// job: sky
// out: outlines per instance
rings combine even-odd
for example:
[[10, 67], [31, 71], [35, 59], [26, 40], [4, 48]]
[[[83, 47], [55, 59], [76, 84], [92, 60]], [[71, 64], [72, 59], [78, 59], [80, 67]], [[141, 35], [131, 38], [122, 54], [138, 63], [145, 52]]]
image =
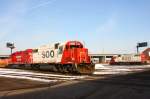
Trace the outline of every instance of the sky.
[[[24, 50], [25, 49], [38, 47], [42, 45], [48, 44], [52, 42], [62, 42], [70, 40], [78, 40], [84, 43], [85, 47], [89, 48], [89, 53], [136, 53], [136, 46], [138, 42], [150, 42], [150, 0], [0, 0], [0, 54], [10, 54], [10, 49], [6, 48], [6, 42], [14, 42], [16, 48], [12, 51]], [[140, 48], [141, 51], [146, 48]]]

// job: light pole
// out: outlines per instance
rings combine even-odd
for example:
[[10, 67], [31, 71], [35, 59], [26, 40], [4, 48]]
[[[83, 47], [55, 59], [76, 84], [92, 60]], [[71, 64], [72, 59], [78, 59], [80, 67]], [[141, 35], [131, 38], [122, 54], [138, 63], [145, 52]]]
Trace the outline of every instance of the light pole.
[[12, 55], [12, 50], [15, 48], [14, 43], [8, 42], [6, 43], [6, 47], [11, 49], [11, 53]]
[[139, 46], [137, 44], [136, 48], [137, 46], [137, 54], [139, 54]]
[[137, 49], [137, 54], [139, 54], [139, 48], [142, 47], [147, 47], [148, 46], [148, 42], [140, 42], [142, 43], [137, 43], [137, 47], [136, 45]]

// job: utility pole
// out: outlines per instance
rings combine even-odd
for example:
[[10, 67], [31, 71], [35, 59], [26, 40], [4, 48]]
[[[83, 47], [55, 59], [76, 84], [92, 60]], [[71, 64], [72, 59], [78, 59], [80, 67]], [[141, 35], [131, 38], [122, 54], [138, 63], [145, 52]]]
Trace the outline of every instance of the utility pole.
[[137, 47], [136, 45], [137, 49], [137, 54], [139, 54], [139, 48], [142, 47], [147, 47], [148, 46], [148, 42], [140, 42], [142, 43], [137, 43]]
[[139, 46], [137, 44], [136, 48], [137, 46], [137, 54], [139, 54]]

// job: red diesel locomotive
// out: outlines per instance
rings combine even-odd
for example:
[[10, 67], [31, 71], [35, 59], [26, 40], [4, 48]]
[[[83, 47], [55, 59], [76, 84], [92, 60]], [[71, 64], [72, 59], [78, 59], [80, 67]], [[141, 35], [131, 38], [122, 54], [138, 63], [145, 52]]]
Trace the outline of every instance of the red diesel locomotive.
[[68, 42], [49, 44], [45, 45], [35, 49], [28, 49], [24, 51], [22, 51], [14, 52], [11, 56], [11, 61], [9, 64], [9, 66], [15, 65], [19, 65], [21, 67], [25, 67], [26, 65], [30, 65], [32, 69], [33, 68], [40, 69], [42, 66], [47, 65], [49, 66], [51, 71], [64, 72], [70, 72], [83, 73], [90, 74], [94, 72], [94, 64], [91, 63], [90, 55], [89, 57], [88, 54], [88, 49], [84, 47], [82, 43], [78, 41], [68, 41]]

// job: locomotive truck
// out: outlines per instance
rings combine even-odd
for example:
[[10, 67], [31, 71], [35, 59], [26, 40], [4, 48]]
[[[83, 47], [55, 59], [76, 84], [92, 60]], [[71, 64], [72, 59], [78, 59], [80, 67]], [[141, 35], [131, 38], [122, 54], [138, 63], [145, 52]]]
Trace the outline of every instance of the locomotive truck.
[[66, 41], [68, 42], [50, 44], [44, 45], [38, 48], [33, 49], [29, 49], [22, 51], [18, 51], [13, 53], [10, 58], [11, 58], [11, 62], [9, 63], [9, 67], [14, 66], [12, 65], [17, 65], [21, 67], [25, 67], [25, 65], [31, 65], [29, 66], [33, 69], [39, 69], [43, 66], [46, 65], [50, 66], [50, 70], [53, 71], [62, 72], [66, 72], [87, 74], [91, 74], [94, 72], [94, 68], [95, 68], [91, 61], [90, 56], [88, 56], [88, 49], [84, 47], [82, 43], [78, 41]]

